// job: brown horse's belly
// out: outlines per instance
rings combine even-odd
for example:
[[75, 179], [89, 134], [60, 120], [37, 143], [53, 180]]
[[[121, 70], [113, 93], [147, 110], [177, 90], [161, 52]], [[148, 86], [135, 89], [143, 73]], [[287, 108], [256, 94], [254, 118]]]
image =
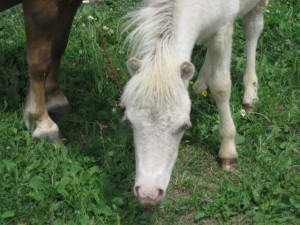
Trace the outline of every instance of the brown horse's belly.
[[7, 9], [20, 3], [21, 3], [21, 0], [0, 0], [0, 12], [1, 12]]

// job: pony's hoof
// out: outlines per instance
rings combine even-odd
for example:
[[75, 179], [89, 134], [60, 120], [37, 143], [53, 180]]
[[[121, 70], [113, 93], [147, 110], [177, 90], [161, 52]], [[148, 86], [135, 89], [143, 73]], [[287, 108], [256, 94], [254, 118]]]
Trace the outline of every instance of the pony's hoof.
[[250, 103], [243, 103], [243, 108], [247, 113], [252, 111], [254, 109], [254, 105]]
[[253, 111], [253, 110], [256, 106], [259, 101], [260, 100], [256, 97], [252, 99], [243, 99], [242, 104], [244, 110], [248, 113], [252, 111]]
[[219, 165], [222, 170], [234, 170], [234, 164], [237, 162], [237, 158], [219, 158]]
[[72, 113], [73, 112], [72, 108], [68, 105], [63, 105], [65, 106], [58, 106], [53, 108], [49, 110], [48, 109], [48, 113], [51, 119], [56, 122], [60, 120], [63, 117], [67, 115]]

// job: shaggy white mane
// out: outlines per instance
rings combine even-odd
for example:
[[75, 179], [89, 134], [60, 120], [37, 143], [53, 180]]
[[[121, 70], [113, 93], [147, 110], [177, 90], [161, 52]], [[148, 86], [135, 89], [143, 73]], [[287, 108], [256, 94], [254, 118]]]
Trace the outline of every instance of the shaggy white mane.
[[180, 88], [185, 88], [180, 76], [179, 66], [175, 59], [176, 52], [172, 52], [172, 48], [175, 18], [176, 14], [176, 0], [146, 0], [141, 8], [131, 13], [126, 17], [130, 20], [126, 23], [125, 31], [135, 27], [128, 36], [126, 42], [129, 46], [130, 51], [132, 56], [141, 60], [142, 64], [139, 70], [126, 85], [122, 98], [122, 104], [125, 105], [130, 102], [142, 107], [150, 106], [151, 107], [166, 103], [166, 101], [175, 101], [179, 99]]

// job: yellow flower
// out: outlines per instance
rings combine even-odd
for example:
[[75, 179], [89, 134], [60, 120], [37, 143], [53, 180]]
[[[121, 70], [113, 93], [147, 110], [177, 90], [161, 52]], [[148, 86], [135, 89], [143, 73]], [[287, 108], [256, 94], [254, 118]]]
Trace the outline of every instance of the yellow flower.
[[117, 107], [121, 107], [120, 108], [124, 107], [124, 106], [121, 101], [117, 103]]
[[208, 94], [207, 90], [203, 90], [205, 91], [202, 91], [202, 96], [207, 97], [208, 95]]
[[247, 114], [245, 110], [243, 108], [242, 110], [241, 108], [240, 113], [242, 116], [243, 117], [245, 117]]
[[195, 83], [195, 85], [199, 86], [200, 85], [200, 81], [198, 79]]

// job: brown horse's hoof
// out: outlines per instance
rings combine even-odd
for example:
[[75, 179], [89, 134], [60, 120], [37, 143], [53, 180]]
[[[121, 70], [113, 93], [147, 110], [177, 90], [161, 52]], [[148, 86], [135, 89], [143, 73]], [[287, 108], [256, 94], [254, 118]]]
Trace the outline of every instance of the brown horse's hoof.
[[48, 113], [50, 117], [54, 122], [58, 122], [61, 118], [67, 115], [72, 113], [73, 112], [72, 108], [68, 105], [63, 105], [65, 106], [60, 106], [53, 108], [48, 111]]
[[237, 158], [219, 158], [219, 165], [222, 170], [234, 170], [234, 164], [237, 162]]
[[68, 142], [67, 138], [65, 138], [59, 131], [59, 134], [50, 134], [39, 137], [35, 137], [34, 139], [35, 141], [39, 141], [43, 139], [44, 137], [45, 139], [48, 143], [60, 143], [66, 146], [67, 146], [69, 142]]
[[67, 146], [69, 142], [68, 142], [67, 138], [65, 138], [60, 132], [58, 137], [47, 137], [47, 141], [50, 143], [60, 143], [64, 145], [65, 146]]

